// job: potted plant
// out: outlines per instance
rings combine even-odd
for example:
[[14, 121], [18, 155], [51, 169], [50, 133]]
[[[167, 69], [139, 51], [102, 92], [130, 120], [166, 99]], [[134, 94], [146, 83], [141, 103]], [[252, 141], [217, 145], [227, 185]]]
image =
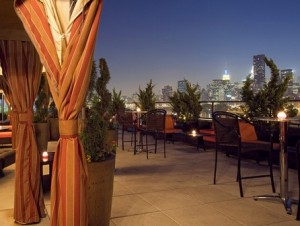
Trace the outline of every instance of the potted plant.
[[45, 150], [47, 150], [49, 137], [48, 113], [48, 108], [50, 92], [45, 73], [43, 73], [41, 77], [41, 79], [39, 87], [38, 94], [35, 100], [34, 104], [33, 121], [34, 125], [35, 133], [38, 149], [41, 152]]
[[[95, 76], [91, 76], [90, 88], [88, 92], [87, 99], [89, 102], [86, 109], [86, 116], [80, 137], [84, 149], [88, 164], [88, 211], [89, 225], [109, 225], [112, 201], [113, 183], [115, 164], [115, 156], [116, 148], [115, 135], [109, 137], [109, 129], [113, 128], [113, 124], [111, 110], [111, 94], [106, 87], [110, 78], [109, 70], [106, 63], [105, 59], [101, 58], [99, 62], [100, 77]], [[95, 74], [95, 69], [91, 71]]]
[[185, 79], [186, 87], [186, 91], [182, 92], [178, 90], [173, 93], [173, 96], [170, 96], [170, 99], [172, 110], [175, 114], [177, 118], [176, 123], [178, 128], [179, 127], [185, 131], [191, 130], [193, 128], [198, 129], [198, 120], [200, 116], [200, 114], [202, 110], [202, 106], [200, 105], [201, 93], [199, 90], [199, 85], [192, 86], [190, 82], [189, 81]]
[[112, 115], [115, 115], [122, 111], [125, 111], [125, 102], [121, 97], [121, 91], [117, 92], [114, 88], [112, 94], [112, 108], [111, 106]]
[[[241, 92], [242, 100], [245, 103], [241, 105], [241, 109], [244, 115], [243, 116], [254, 122], [256, 127], [256, 131], [260, 139], [265, 140], [270, 140], [269, 131], [265, 132], [262, 128], [270, 127], [272, 131], [278, 131], [278, 125], [277, 123], [269, 123], [267, 126], [265, 122], [258, 121], [254, 121], [256, 117], [276, 117], [278, 112], [283, 110], [287, 113], [288, 117], [292, 117], [297, 115], [297, 109], [292, 106], [294, 105], [288, 104], [289, 98], [285, 93], [288, 87], [288, 84], [292, 77], [288, 76], [281, 78], [280, 77], [279, 71], [272, 59], [265, 58], [264, 60], [266, 64], [271, 70], [271, 76], [269, 82], [264, 84], [263, 88], [257, 91], [254, 90], [253, 87], [254, 80], [248, 76], [244, 85]], [[278, 132], [277, 133], [276, 137], [278, 141]]]
[[138, 93], [136, 93], [138, 97], [138, 102], [135, 102], [136, 106], [140, 108], [141, 110], [146, 111], [152, 110], [155, 109], [155, 94], [153, 91], [154, 86], [155, 86], [152, 82], [152, 80], [150, 80], [148, 84], [147, 82], [146, 88], [144, 90], [140, 88]]

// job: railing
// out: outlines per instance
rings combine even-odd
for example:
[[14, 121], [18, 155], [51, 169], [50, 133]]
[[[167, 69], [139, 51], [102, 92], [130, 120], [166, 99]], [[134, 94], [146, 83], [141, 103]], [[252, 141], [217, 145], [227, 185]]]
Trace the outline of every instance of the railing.
[[[242, 101], [200, 101], [202, 108], [200, 115], [201, 118], [211, 118], [212, 112], [217, 111], [230, 111], [238, 113], [242, 113], [240, 107], [243, 103]], [[168, 114], [172, 114], [171, 102], [156, 102], [155, 107], [157, 108], [161, 108], [166, 110]], [[297, 108], [299, 113], [297, 114], [300, 115], [300, 100], [290, 100], [289, 103], [293, 104], [295, 108]], [[130, 109], [135, 110], [136, 107], [134, 103], [128, 103], [130, 104], [126, 104], [126, 107]]]

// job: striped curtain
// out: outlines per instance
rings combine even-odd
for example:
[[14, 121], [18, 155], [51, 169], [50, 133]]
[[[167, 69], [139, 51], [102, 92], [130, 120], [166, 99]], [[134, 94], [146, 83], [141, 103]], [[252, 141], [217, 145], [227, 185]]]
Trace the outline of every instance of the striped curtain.
[[[51, 226], [83, 226], [88, 224], [86, 204], [87, 200], [87, 165], [83, 149], [78, 137], [78, 115], [82, 107], [86, 94], [90, 77], [90, 72], [95, 42], [102, 6], [102, 0], [77, 0], [76, 5], [79, 4], [84, 7], [79, 7], [75, 6], [73, 13], [76, 9], [81, 8], [81, 12], [77, 14], [68, 30], [68, 35], [62, 34], [60, 36], [65, 38], [61, 46], [62, 49], [58, 51], [55, 43], [56, 37], [54, 38], [53, 27], [60, 29], [60, 21], [49, 21], [52, 14], [47, 11], [46, 4], [51, 4], [51, 0], [44, 0], [44, 6], [42, 2], [35, 0], [15, 0], [15, 10], [21, 19], [28, 34], [35, 46], [45, 67], [47, 74], [51, 92], [59, 113], [59, 120], [60, 137], [55, 156], [53, 167], [51, 195]], [[59, 13], [53, 12], [54, 18]]]
[[13, 109], [17, 117], [16, 136], [16, 153], [15, 176], [14, 218], [16, 222], [23, 224], [35, 223], [40, 222], [40, 218], [45, 216], [45, 209], [41, 184], [40, 169], [40, 158], [35, 138], [32, 122], [32, 108], [38, 89], [42, 71], [42, 66], [40, 62], [39, 57], [34, 47], [31, 42], [19, 41], [12, 41], [0, 40], [0, 59], [4, 77], [9, 90], [11, 90], [9, 99], [12, 103]]

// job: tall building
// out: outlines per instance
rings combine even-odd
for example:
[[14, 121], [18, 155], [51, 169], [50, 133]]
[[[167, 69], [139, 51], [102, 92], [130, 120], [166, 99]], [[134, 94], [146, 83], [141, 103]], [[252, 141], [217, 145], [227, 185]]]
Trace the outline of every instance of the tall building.
[[294, 87], [294, 81], [293, 70], [291, 69], [282, 69], [284, 70], [280, 70], [280, 75], [281, 79], [283, 79], [288, 76], [290, 76], [291, 80], [289, 81], [287, 90], [285, 94], [285, 95], [290, 96], [290, 98], [296, 97], [295, 96], [295, 94], [298, 94], [298, 89]]
[[264, 62], [265, 55], [263, 54], [259, 54], [261, 55], [257, 55], [253, 56], [253, 67], [254, 85], [254, 89], [256, 89], [257, 90], [262, 88], [265, 82], [265, 60]]
[[186, 92], [186, 86], [187, 88], [186, 84], [186, 80], [180, 80], [182, 81], [178, 81], [178, 91], [181, 92]]
[[224, 101], [225, 99], [225, 86], [227, 82], [226, 80], [220, 79], [214, 79], [211, 84], [208, 85], [208, 90], [210, 98], [210, 100], [215, 101]]
[[166, 102], [170, 101], [169, 100], [169, 97], [173, 95], [173, 93], [172, 86], [168, 85], [167, 85], [163, 87], [162, 90], [162, 100]]
[[293, 70], [291, 69], [282, 69], [284, 70], [280, 70], [280, 77], [283, 78], [287, 76], [291, 76], [291, 81], [290, 79], [289, 85], [292, 85], [293, 83], [294, 78], [293, 74]]
[[229, 76], [228, 71], [229, 70], [225, 69], [222, 79], [222, 80], [229, 81], [230, 81], [230, 74]]

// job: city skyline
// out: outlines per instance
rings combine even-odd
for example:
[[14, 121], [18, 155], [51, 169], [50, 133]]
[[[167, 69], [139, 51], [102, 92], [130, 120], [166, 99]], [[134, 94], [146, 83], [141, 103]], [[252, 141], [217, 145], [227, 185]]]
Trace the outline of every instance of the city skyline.
[[108, 87], [121, 90], [123, 95], [129, 95], [138, 92], [139, 87], [144, 88], [151, 78], [155, 86], [156, 93], [166, 85], [171, 85], [175, 89], [179, 80], [187, 79], [193, 83], [198, 83], [203, 89], [214, 79], [221, 79], [225, 69], [227, 69], [232, 82], [241, 82], [250, 72], [254, 55], [265, 54], [268, 58], [272, 58], [279, 69], [293, 69], [296, 77], [300, 75], [299, 71], [300, 61], [300, 28], [299, 24], [300, 16], [297, 11], [300, 7], [300, 3], [296, 0], [283, 1], [279, 0], [249, 1], [227, 0], [229, 1], [193, 0], [182, 1], [178, 0], [171, 0], [144, 2], [133, 0], [126, 2], [119, 2], [113, 0], [104, 2], [95, 52], [95, 61], [102, 57], [106, 59], [112, 76]]

